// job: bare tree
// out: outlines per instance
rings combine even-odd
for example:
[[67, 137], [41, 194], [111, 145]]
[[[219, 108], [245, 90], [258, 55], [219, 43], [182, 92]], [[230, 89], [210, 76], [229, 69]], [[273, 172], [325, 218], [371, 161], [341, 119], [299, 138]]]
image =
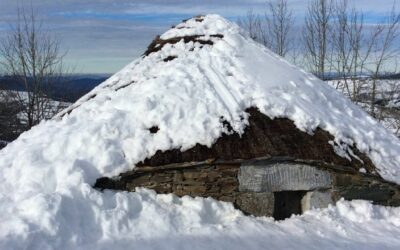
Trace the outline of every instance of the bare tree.
[[0, 150], [4, 146], [6, 142], [9, 142], [15, 139], [19, 134], [23, 132], [22, 127], [23, 127], [18, 117], [18, 113], [21, 111], [19, 103], [15, 101], [15, 99], [9, 93], [0, 90]]
[[244, 18], [239, 18], [237, 22], [239, 26], [240, 26], [244, 29], [249, 32], [250, 36], [253, 40], [257, 41], [265, 45], [266, 46], [268, 45], [268, 41], [266, 35], [265, 30], [262, 24], [262, 21], [259, 15], [254, 13], [252, 9], [250, 9]]
[[283, 57], [287, 56], [286, 55], [292, 47], [291, 43], [293, 38], [292, 29], [294, 22], [293, 12], [289, 9], [287, 4], [287, 0], [275, 0], [269, 2], [265, 15], [267, 26], [268, 35], [267, 37], [269, 41], [268, 43], [271, 49], [277, 54]]
[[399, 37], [400, 13], [396, 11], [394, 3], [391, 11], [386, 19], [384, 23], [378, 24], [373, 31], [372, 36], [374, 38], [371, 44], [372, 53], [371, 70], [372, 75], [371, 92], [371, 107], [370, 112], [372, 116], [376, 117], [375, 106], [376, 106], [377, 86], [379, 78], [385, 68], [386, 64], [391, 62], [395, 57], [399, 55], [399, 46], [396, 42], [396, 39]]
[[331, 36], [332, 50], [333, 50], [330, 64], [340, 78], [343, 83], [343, 87], [351, 99], [355, 102], [357, 102], [357, 98], [363, 82], [358, 78], [358, 74], [364, 70], [366, 60], [369, 58], [370, 51], [364, 38], [364, 19], [362, 13], [353, 8], [348, 10], [348, 0], [340, 0], [342, 1], [337, 1], [334, 10], [335, 18], [332, 29]]
[[349, 25], [347, 5], [347, 0], [345, 0], [337, 3], [335, 10], [336, 20], [334, 23], [334, 32], [331, 32], [332, 40], [332, 47], [333, 49], [331, 65], [336, 71], [344, 83], [344, 90], [345, 88], [350, 96], [351, 94], [347, 80], [350, 66], [350, 57], [352, 50], [352, 45], [349, 40]]
[[305, 47], [305, 55], [312, 71], [314, 71], [317, 76], [322, 79], [325, 79], [325, 75], [327, 60], [329, 59], [328, 50], [329, 50], [328, 45], [329, 31], [331, 27], [331, 23], [334, 9], [333, 0], [314, 0], [309, 3], [305, 19], [305, 26], [303, 34], [303, 39]]
[[364, 21], [364, 14], [361, 12], [353, 8], [350, 13], [350, 20], [349, 24], [348, 39], [351, 46], [350, 55], [350, 62], [346, 62], [349, 74], [351, 76], [352, 86], [352, 93], [351, 98], [356, 104], [359, 100], [359, 95], [362, 89], [365, 84], [365, 80], [359, 77], [360, 74], [364, 74], [366, 63], [370, 56], [371, 48], [371, 43], [376, 37], [369, 38], [365, 36]]
[[1, 64], [3, 71], [17, 83], [23, 86], [24, 92], [15, 92], [10, 91], [10, 98], [20, 106], [20, 113], [25, 121], [27, 130], [37, 124], [43, 119], [49, 118], [57, 112], [57, 108], [51, 106], [50, 100], [52, 93], [54, 83], [60, 81], [62, 74], [62, 61], [64, 54], [61, 53], [59, 40], [44, 30], [42, 23], [38, 21], [32, 7], [29, 12], [22, 8], [18, 8], [18, 18], [10, 33], [5, 40], [0, 43], [0, 55], [2, 59]]

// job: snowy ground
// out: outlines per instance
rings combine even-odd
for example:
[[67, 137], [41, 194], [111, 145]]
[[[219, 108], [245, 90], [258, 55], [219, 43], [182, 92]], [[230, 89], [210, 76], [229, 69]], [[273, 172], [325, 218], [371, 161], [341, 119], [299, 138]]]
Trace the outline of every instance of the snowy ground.
[[[44, 98], [41, 102], [42, 104], [45, 108], [44, 112], [44, 116], [48, 119], [52, 117], [55, 114], [71, 105], [72, 104], [68, 102], [58, 101], [48, 98]], [[23, 103], [27, 103], [28, 101], [28, 92], [24, 91], [2, 90], [0, 90], [0, 102], [4, 102], [7, 96], [7, 101], [15, 101]], [[18, 116], [23, 125], [24, 124], [28, 121], [27, 120], [26, 114], [25, 114], [21, 112]], [[26, 105], [28, 104], [23, 104]]]
[[[303, 215], [277, 222], [270, 218], [257, 218], [244, 216], [230, 204], [209, 199], [184, 197], [178, 198], [172, 195], [157, 195], [152, 191], [141, 189], [132, 194], [107, 192], [101, 194], [87, 187], [84, 197], [80, 197], [82, 207], [77, 207], [75, 202], [67, 198], [60, 199], [51, 204], [45, 203], [43, 196], [41, 205], [53, 211], [61, 206], [56, 219], [51, 219], [48, 213], [35, 215], [43, 221], [42, 228], [32, 228], [28, 234], [28, 228], [21, 227], [11, 234], [4, 234], [9, 224], [0, 224], [0, 249], [83, 249], [176, 249], [232, 249], [309, 249], [400, 249], [400, 208], [388, 208], [372, 205], [366, 201], [339, 201], [337, 205], [321, 210], [308, 211]], [[97, 202], [97, 206], [85, 204], [88, 197]], [[25, 219], [37, 211], [31, 210], [27, 207]], [[21, 234], [24, 230], [26, 234], [22, 238]], [[26, 206], [37, 206], [29, 203]]]
[[[136, 193], [99, 192], [91, 187], [97, 178], [104, 176], [114, 176], [133, 167], [138, 162], [153, 155], [156, 151], [177, 148], [184, 150], [197, 144], [210, 145], [226, 130], [220, 121], [223, 116], [236, 132], [242, 133], [247, 124], [246, 108], [255, 107], [270, 117], [286, 117], [292, 120], [299, 129], [310, 133], [319, 126], [335, 137], [335, 148], [344, 158], [353, 154], [348, 145], [353, 145], [371, 158], [381, 176], [389, 181], [400, 183], [400, 141], [371, 117], [331, 87], [283, 60], [255, 42], [236, 25], [216, 15], [210, 15], [201, 23], [193, 19], [166, 32], [161, 38], [198, 34], [204, 35], [199, 39], [212, 41], [213, 45], [180, 42], [166, 45], [159, 51], [138, 59], [97, 87], [54, 119], [39, 124], [0, 151], [0, 249], [94, 249], [98, 248], [171, 249], [254, 249], [277, 248], [315, 249], [328, 248], [398, 249], [400, 245], [399, 234], [399, 209], [373, 206], [366, 202], [340, 202], [337, 206], [321, 211], [313, 211], [301, 216], [277, 223], [271, 219], [246, 217], [226, 203], [218, 202], [209, 199], [175, 198], [171, 195], [159, 195], [143, 190]], [[155, 135], [148, 132], [151, 126], [158, 126], [159, 130]], [[175, 60], [164, 62], [168, 56], [177, 56]], [[222, 34], [223, 38], [210, 35]]]
[[[400, 138], [400, 80], [388, 80], [377, 80], [376, 101], [375, 100], [376, 108], [376, 118], [384, 127], [393, 132], [396, 136]], [[353, 101], [367, 112], [371, 112], [371, 93], [372, 79], [365, 77], [352, 81], [350, 78], [346, 81], [342, 80], [334, 80], [328, 81], [328, 83]]]
[[[27, 107], [28, 100], [28, 96], [27, 92], [22, 91], [4, 90], [0, 90], [0, 104], [1, 108], [0, 113], [0, 149], [2, 148], [11, 141], [15, 139], [23, 132], [27, 129], [28, 118], [27, 117], [27, 110], [22, 109], [22, 105], [23, 106]], [[41, 103], [42, 105], [40, 106], [43, 111], [43, 116], [49, 119], [60, 111], [71, 105], [71, 103], [65, 102], [56, 101], [48, 98], [44, 98]], [[35, 114], [42, 114], [41, 112], [35, 112]]]

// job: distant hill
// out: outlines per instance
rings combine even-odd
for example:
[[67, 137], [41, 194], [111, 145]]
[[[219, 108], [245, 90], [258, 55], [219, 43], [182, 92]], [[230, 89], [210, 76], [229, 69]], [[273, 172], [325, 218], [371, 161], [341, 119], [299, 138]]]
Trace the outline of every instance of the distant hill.
[[[378, 76], [379, 79], [383, 79], [388, 80], [386, 79], [393, 80], [400, 79], [400, 73], [383, 73]], [[344, 78], [337, 73], [333, 72], [328, 72], [326, 73], [325, 74], [325, 81], [332, 80], [337, 80], [342, 78]], [[366, 78], [371, 77], [371, 75], [367, 73], [363, 73], [363, 74], [360, 73], [359, 75], [354, 78]]]
[[394, 79], [392, 80], [396, 79], [400, 79], [400, 73], [396, 73], [398, 74], [393, 74], [381, 77], [383, 79]]
[[[64, 77], [58, 82], [54, 84], [52, 99], [60, 101], [71, 102], [75, 102], [75, 101], [101, 83], [110, 76], [105, 74], [98, 75], [92, 74], [94, 75], [73, 75]], [[22, 83], [18, 82], [11, 77], [3, 76], [5, 77], [0, 77], [0, 89], [4, 89], [20, 91], [25, 91], [25, 88]]]

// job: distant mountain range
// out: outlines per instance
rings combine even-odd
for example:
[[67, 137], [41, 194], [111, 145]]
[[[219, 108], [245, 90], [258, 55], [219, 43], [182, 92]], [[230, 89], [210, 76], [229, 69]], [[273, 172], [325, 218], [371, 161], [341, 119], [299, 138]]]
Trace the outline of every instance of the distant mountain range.
[[[51, 98], [58, 101], [75, 102], [75, 101], [111, 76], [111, 74], [76, 74], [63, 77], [60, 81], [54, 84], [53, 93]], [[4, 76], [0, 78], [0, 89], [6, 89], [20, 91], [25, 91], [25, 87], [20, 83], [16, 81], [10, 77]], [[379, 77], [382, 79], [400, 79], [400, 73], [396, 74], [386, 74]], [[333, 80], [338, 78], [338, 75], [334, 73], [327, 73], [326, 80]]]
[[[400, 73], [383, 73], [378, 76], [379, 79], [394, 80], [400, 79]], [[325, 81], [328, 80], [336, 80], [342, 78], [342, 76], [335, 72], [326, 72], [325, 75]], [[371, 74], [365, 73], [359, 73], [359, 75], [355, 78], [360, 78], [371, 77]], [[349, 75], [348, 77], [350, 77]]]
[[[52, 99], [60, 101], [70, 102], [74, 102], [82, 96], [107, 79], [111, 74], [80, 74], [78, 75], [72, 75], [66, 76], [62, 78], [54, 84], [53, 88]], [[25, 91], [24, 85], [11, 77], [5, 76], [0, 78], [0, 89], [4, 89], [20, 91]]]
[[398, 74], [394, 74], [383, 76], [382, 75], [381, 79], [391, 79], [395, 80], [400, 79], [400, 73], [396, 73]]

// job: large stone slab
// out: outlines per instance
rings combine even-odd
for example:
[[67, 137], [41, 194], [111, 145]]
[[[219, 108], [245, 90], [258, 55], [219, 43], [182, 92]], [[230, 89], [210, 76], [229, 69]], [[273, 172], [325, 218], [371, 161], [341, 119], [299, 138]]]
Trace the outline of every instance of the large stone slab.
[[257, 163], [255, 164], [243, 164], [240, 168], [238, 179], [239, 179], [239, 190], [242, 191], [265, 192], [274, 192], [281, 191], [300, 190], [328, 189], [332, 187], [333, 180], [332, 176], [329, 172], [321, 170], [315, 167], [303, 164], [283, 163], [267, 164]]
[[324, 208], [328, 207], [329, 204], [335, 204], [335, 201], [333, 200], [331, 190], [326, 190], [328, 191], [315, 191], [307, 192], [305, 196], [303, 198], [301, 202], [302, 207], [302, 211], [304, 212], [314, 208]]
[[272, 216], [274, 211], [274, 193], [264, 193], [244, 192], [237, 195], [235, 206], [247, 214], [251, 214], [255, 216]]

